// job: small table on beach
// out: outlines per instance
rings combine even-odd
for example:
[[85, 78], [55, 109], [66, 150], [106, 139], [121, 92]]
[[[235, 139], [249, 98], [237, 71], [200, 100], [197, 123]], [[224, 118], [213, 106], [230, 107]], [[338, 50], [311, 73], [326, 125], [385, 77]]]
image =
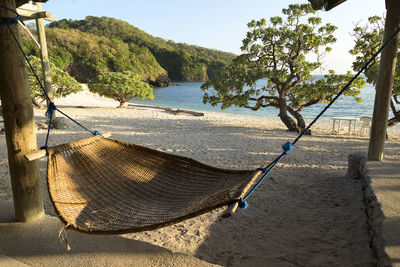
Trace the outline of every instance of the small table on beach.
[[357, 119], [358, 118], [352, 117], [332, 117], [333, 123], [332, 131], [335, 131], [335, 125], [337, 120], [338, 122], [338, 130], [337, 130], [339, 133], [341, 126], [341, 121], [348, 121], [348, 134], [352, 133], [351, 132], [352, 126], [351, 128], [352, 123], [354, 124], [353, 127], [353, 131], [354, 133], [356, 129]]

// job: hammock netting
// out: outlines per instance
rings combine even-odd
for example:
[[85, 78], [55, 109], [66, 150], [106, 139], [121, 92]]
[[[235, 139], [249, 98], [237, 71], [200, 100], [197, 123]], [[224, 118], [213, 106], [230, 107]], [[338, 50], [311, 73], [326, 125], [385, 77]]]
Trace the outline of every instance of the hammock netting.
[[123, 233], [154, 229], [181, 221], [201, 214], [222, 206], [234, 203], [245, 194], [260, 172], [245, 170], [228, 170], [211, 167], [191, 159], [154, 150], [114, 139], [94, 136], [89, 138], [49, 148], [47, 177], [49, 190], [52, 202], [62, 221], [67, 225], [81, 231], [103, 233]]

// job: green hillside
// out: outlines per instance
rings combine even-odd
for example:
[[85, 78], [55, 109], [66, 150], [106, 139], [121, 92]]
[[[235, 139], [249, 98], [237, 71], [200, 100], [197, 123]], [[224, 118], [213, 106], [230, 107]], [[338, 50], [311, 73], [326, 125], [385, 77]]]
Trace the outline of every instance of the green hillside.
[[161, 38], [155, 37], [123, 21], [113, 18], [88, 16], [85, 20], [61, 20], [48, 25], [54, 31], [63, 29], [74, 33], [78, 30], [101, 39], [107, 38], [120, 45], [125, 44], [130, 48], [135, 46], [135, 49], [146, 49], [153, 55], [160, 66], [168, 72], [169, 78], [176, 81], [203, 81], [214, 76], [215, 71], [232, 60], [236, 56], [233, 54], [186, 44], [176, 43], [172, 41], [166, 41]]
[[[158, 63], [151, 52], [145, 47], [140, 47], [132, 43], [126, 43], [118, 39], [110, 39], [106, 37], [80, 31], [74, 29], [46, 28], [46, 34], [49, 51], [50, 60], [59, 67], [65, 70], [71, 75], [81, 82], [87, 82], [101, 73], [106, 72], [114, 72], [131, 71], [138, 74], [144, 80], [155, 86], [168, 86], [170, 83], [167, 73]], [[39, 51], [25, 33], [23, 44], [28, 54], [38, 55]]]

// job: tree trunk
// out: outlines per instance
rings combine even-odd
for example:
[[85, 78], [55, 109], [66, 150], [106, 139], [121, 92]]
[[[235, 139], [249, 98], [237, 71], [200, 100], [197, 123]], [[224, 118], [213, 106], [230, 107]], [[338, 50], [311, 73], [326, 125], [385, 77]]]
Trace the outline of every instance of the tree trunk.
[[120, 102], [120, 106], [119, 104], [118, 108], [124, 108], [125, 107], [125, 103], [127, 102]]
[[288, 110], [288, 108], [284, 100], [279, 99], [279, 111], [280, 111], [278, 116], [279, 116], [281, 120], [286, 126], [290, 132], [299, 132], [299, 130], [296, 125], [295, 121], [287, 114]]
[[394, 117], [388, 120], [388, 127], [394, 126], [398, 124], [399, 122], [400, 124], [400, 111], [398, 112], [395, 114], [394, 113]]
[[297, 121], [297, 126], [299, 131], [303, 131], [306, 127], [305, 121], [303, 117], [300, 112], [299, 112], [295, 110], [289, 106], [287, 107], [289, 112]]
[[[29, 91], [24, 59], [7, 26], [0, 29], [0, 56], [1, 60], [0, 69], [0, 93], [1, 97], [8, 154], [8, 159], [13, 193], [15, 214], [16, 220], [24, 222], [33, 220], [44, 215], [42, 195], [39, 176], [39, 168], [37, 160], [30, 162], [25, 159], [24, 155], [37, 150], [36, 136], [31, 96]], [[11, 17], [16, 15], [0, 7], [0, 17]], [[15, 9], [15, 0], [6, 0], [1, 3], [8, 8]], [[18, 25], [10, 26], [19, 41], [20, 41]]]
[[392, 98], [390, 104], [392, 111], [392, 112], [394, 115], [394, 117], [388, 120], [388, 127], [394, 126], [395, 125], [399, 123], [400, 121], [400, 111], [397, 111], [395, 106], [394, 103], [393, 99]]
[[32, 98], [32, 102], [37, 108], [41, 109], [45, 109], [45, 108], [41, 102], [34, 98]]

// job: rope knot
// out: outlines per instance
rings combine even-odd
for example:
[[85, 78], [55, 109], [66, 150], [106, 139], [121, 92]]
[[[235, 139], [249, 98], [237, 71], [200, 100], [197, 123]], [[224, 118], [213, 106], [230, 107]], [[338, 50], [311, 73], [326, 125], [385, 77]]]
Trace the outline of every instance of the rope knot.
[[53, 102], [50, 102], [48, 105], [47, 110], [45, 114], [46, 117], [51, 118], [52, 118], [52, 116], [54, 112], [57, 108]]
[[247, 201], [246, 201], [242, 198], [241, 197], [238, 201], [239, 207], [240, 208], [243, 210], [245, 210], [249, 205]]
[[4, 22], [0, 23], [0, 28], [4, 26], [11, 26], [17, 24], [20, 19], [20, 15], [16, 12], [17, 11], [6, 7], [2, 5], [0, 5], [0, 8], [2, 8], [11, 12], [15, 13], [17, 15], [14, 17], [10, 17], [12, 18], [7, 17], [3, 17], [1, 18], [8, 19]]
[[20, 19], [20, 16], [18, 15], [15, 17], [13, 17], [8, 19], [8, 23], [7, 25], [9, 26], [17, 24]]
[[56, 110], [57, 108], [55, 104], [53, 103], [55, 102], [50, 102], [48, 106], [48, 110], [51, 109], [52, 110]]
[[48, 155], [49, 153], [49, 149], [48, 145], [45, 145], [39, 148], [42, 149], [46, 150], [46, 154]]
[[94, 136], [95, 135], [99, 135], [102, 136], [102, 134], [98, 131], [97, 130], [92, 132]]
[[289, 142], [286, 142], [286, 143], [282, 145], [282, 150], [283, 148], [284, 154], [288, 155], [287, 154], [293, 149], [293, 144]]

